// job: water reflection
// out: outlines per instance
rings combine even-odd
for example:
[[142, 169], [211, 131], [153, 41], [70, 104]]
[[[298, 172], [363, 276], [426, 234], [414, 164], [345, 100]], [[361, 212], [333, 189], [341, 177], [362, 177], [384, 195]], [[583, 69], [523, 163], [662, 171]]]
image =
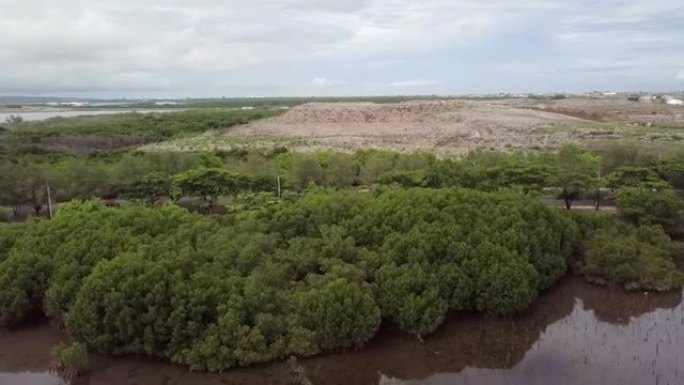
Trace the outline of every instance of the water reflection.
[[[545, 295], [523, 316], [507, 320], [470, 314], [456, 316], [423, 343], [396, 333], [386, 328], [365, 348], [357, 352], [331, 354], [300, 361], [311, 384], [402, 384], [505, 384], [509, 385], [564, 384], [683, 384], [681, 365], [684, 358], [684, 307], [681, 293], [658, 295], [628, 294], [593, 287], [570, 277]], [[221, 374], [189, 373], [186, 369], [147, 359], [97, 357], [89, 375], [76, 381], [73, 385], [114, 384], [172, 384], [183, 385], [208, 384], [297, 384], [302, 382], [285, 362], [234, 370]], [[20, 337], [0, 333], [0, 370], [14, 371], [31, 370], [48, 364], [42, 352], [49, 356], [50, 347], [62, 336], [43, 338], [39, 344], [31, 333], [55, 333], [53, 328], [43, 326]], [[9, 382], [0, 377], [0, 383], [13, 385], [58, 384], [58, 378], [52, 377], [53, 382], [37, 382], [45, 379], [17, 374]], [[21, 354], [8, 359], [6, 342], [17, 344], [23, 338], [29, 340]]]
[[22, 372], [18, 373], [0, 373], [0, 384], [5, 385], [64, 385], [64, 384], [59, 377], [47, 372]]
[[583, 302], [579, 299], [572, 313], [562, 320], [549, 326], [522, 361], [510, 369], [482, 369], [470, 367], [458, 373], [433, 375], [416, 381], [400, 381], [386, 377], [380, 380], [380, 384], [428, 384], [432, 385], [449, 384], [527, 384], [532, 385], [561, 384], [619, 384], [623, 385], [662, 384], [683, 384], [681, 364], [682, 354], [684, 350], [684, 317], [681, 307], [657, 310], [633, 319], [628, 324], [619, 326], [598, 321], [593, 311], [585, 309]]

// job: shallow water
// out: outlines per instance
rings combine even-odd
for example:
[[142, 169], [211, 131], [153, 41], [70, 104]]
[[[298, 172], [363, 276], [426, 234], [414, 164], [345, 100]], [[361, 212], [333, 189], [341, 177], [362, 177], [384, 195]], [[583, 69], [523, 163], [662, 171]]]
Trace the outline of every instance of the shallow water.
[[[684, 307], [681, 293], [657, 295], [640, 293], [630, 294], [593, 287], [575, 278], [567, 278], [547, 293], [524, 315], [508, 320], [472, 314], [456, 315], [423, 343], [384, 328], [367, 347], [357, 352], [336, 353], [299, 361], [312, 384], [351, 384], [411, 385], [415, 384], [542, 385], [601, 384], [605, 385], [684, 384]], [[138, 384], [143, 385], [247, 384], [301, 384], [288, 363], [278, 363], [233, 370], [222, 374], [190, 373], [183, 368], [150, 359], [95, 357], [92, 371], [72, 384]], [[0, 331], [0, 385], [58, 385], [61, 380], [47, 372], [50, 347], [65, 338], [45, 321], [14, 331]]]
[[19, 115], [26, 121], [40, 121], [58, 117], [68, 118], [70, 117], [85, 116], [106, 115], [135, 112], [143, 113], [162, 112], [166, 112], [181, 111], [178, 109], [146, 110], [122, 109], [118, 109], [116, 110], [75, 110], [53, 111], [33, 111], [11, 112], [0, 112], [0, 123], [5, 122], [7, 118], [13, 115]]

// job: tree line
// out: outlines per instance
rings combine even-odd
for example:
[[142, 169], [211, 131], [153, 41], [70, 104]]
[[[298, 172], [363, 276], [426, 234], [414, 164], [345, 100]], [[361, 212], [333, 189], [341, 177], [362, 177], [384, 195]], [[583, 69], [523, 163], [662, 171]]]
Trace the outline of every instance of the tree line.
[[244, 124], [254, 120], [270, 117], [282, 113], [282, 109], [262, 108], [243, 110], [220, 108], [196, 108], [170, 112], [131, 113], [63, 118], [59, 117], [33, 122], [14, 120], [0, 124], [0, 154], [9, 155], [34, 154], [40, 155], [66, 153], [71, 154], [86, 154], [107, 152], [139, 146], [143, 144], [163, 141], [182, 135], [197, 134], [208, 131], [226, 129], [239, 124]]
[[[674, 195], [673, 187], [684, 188], [684, 159], [620, 164], [602, 154], [567, 145], [558, 152], [510, 153], [478, 151], [459, 159], [440, 159], [429, 153], [406, 154], [377, 151], [361, 151], [351, 154], [324, 152], [310, 154], [292, 153], [281, 147], [268, 150], [242, 149], [210, 153], [153, 153], [125, 152], [86, 156], [57, 155], [49, 156], [26, 155], [0, 158], [0, 205], [14, 207], [31, 204], [39, 214], [46, 204], [46, 182], [52, 187], [54, 200], [62, 202], [74, 199], [113, 198], [136, 199], [151, 202], [163, 197], [171, 198], [195, 194], [211, 206], [220, 195], [234, 195], [241, 191], [257, 191], [295, 193], [303, 191], [311, 184], [340, 189], [388, 185], [407, 187], [460, 187], [491, 191], [501, 188], [516, 188], [524, 191], [562, 199], [569, 210], [576, 199], [592, 199], [598, 207], [606, 194], [603, 190], [610, 189], [612, 198], [616, 198], [620, 189], [638, 187], [659, 190], [666, 196]], [[194, 188], [172, 189], [173, 180], [195, 178]], [[214, 193], [199, 190], [199, 185], [215, 183]]]

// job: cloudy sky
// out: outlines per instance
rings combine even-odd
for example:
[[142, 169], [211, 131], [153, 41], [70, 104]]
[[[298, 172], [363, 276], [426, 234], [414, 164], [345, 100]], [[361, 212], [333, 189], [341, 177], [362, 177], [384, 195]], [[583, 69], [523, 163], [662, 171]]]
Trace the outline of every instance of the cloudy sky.
[[50, 95], [112, 97], [192, 97], [293, 95], [448, 94], [504, 92], [537, 92], [609, 90], [684, 90], [684, 1], [676, 0], [343, 0], [0, 0], [0, 95]]

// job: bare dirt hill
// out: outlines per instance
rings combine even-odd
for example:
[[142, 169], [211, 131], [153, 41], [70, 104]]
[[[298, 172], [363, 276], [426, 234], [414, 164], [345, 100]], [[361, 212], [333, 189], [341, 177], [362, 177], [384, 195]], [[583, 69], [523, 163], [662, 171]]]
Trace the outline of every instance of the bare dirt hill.
[[502, 149], [533, 149], [556, 148], [567, 143], [599, 143], [624, 139], [660, 143], [677, 144], [684, 139], [684, 107], [630, 102], [626, 100], [594, 99], [539, 100], [531, 99], [508, 99], [495, 101], [473, 100], [430, 100], [388, 104], [360, 103], [311, 103], [298, 106], [277, 117], [232, 128], [225, 132], [215, 132], [147, 146], [148, 150], [206, 150], [242, 147], [267, 147], [281, 145], [299, 151], [326, 149], [352, 151], [361, 148], [374, 148], [399, 151], [431, 151], [441, 154], [461, 154], [477, 148]]
[[407, 150], [443, 147], [465, 150], [484, 145], [497, 144], [513, 146], [552, 145], [563, 138], [550, 138], [546, 135], [539, 135], [539, 130], [545, 131], [555, 124], [572, 124], [582, 121], [578, 118], [553, 112], [542, 111], [503, 104], [466, 101], [423, 101], [395, 104], [345, 103], [313, 103], [296, 107], [279, 117], [239, 127], [230, 131], [229, 136], [292, 137], [309, 140], [322, 146], [353, 148], [366, 146]]

